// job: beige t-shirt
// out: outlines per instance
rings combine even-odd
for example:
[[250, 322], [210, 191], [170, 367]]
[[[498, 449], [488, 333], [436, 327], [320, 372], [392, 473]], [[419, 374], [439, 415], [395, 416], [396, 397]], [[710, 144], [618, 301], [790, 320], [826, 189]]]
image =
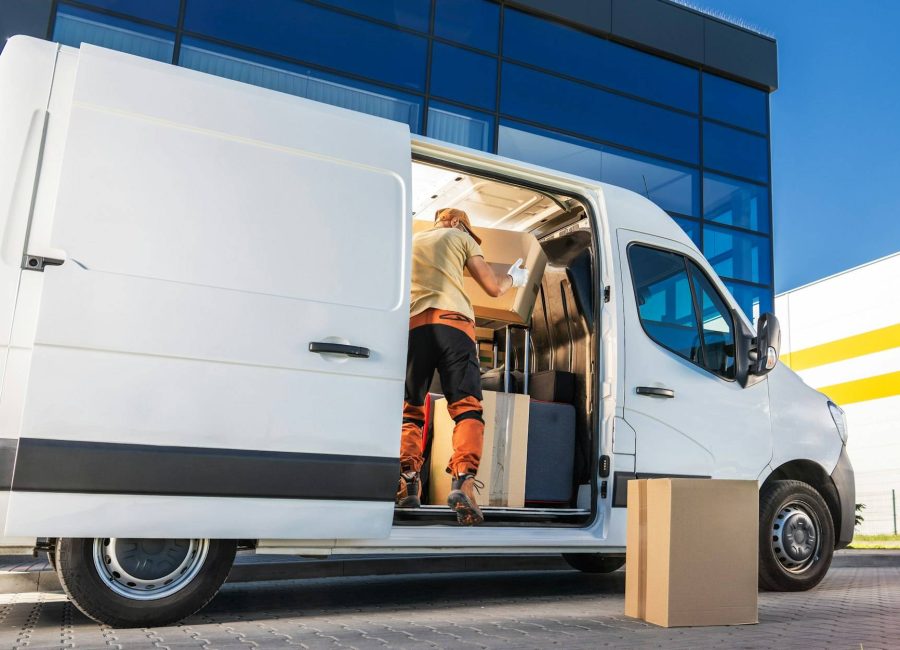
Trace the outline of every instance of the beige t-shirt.
[[458, 312], [474, 320], [474, 314], [472, 304], [464, 289], [463, 275], [466, 262], [471, 257], [484, 255], [476, 241], [465, 232], [455, 228], [436, 227], [413, 235], [410, 315], [413, 316], [430, 308], [434, 308]]

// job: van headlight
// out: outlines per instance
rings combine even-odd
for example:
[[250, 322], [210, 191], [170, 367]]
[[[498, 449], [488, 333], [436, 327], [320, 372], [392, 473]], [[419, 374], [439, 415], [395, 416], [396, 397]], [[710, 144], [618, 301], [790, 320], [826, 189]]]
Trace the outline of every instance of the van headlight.
[[845, 413], [842, 409], [832, 402], [828, 401], [828, 406], [832, 417], [841, 438], [846, 445], [848, 438], [848, 432]]

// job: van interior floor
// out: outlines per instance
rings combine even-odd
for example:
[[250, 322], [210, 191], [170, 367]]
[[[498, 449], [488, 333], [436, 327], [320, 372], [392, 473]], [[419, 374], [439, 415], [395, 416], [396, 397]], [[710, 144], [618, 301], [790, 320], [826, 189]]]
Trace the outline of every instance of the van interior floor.
[[[529, 507], [516, 508], [512, 507], [482, 506], [481, 509], [485, 517], [484, 525], [549, 524], [585, 525], [591, 516], [590, 510], [573, 508], [551, 508]], [[424, 505], [418, 508], [394, 508], [394, 525], [453, 524], [457, 522], [456, 514], [446, 505]]]

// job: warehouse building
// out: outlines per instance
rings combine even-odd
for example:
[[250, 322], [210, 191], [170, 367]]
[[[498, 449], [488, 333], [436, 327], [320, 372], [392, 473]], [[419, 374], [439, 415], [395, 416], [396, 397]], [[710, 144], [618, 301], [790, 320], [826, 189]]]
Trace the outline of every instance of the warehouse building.
[[848, 451], [856, 473], [857, 501], [866, 506], [862, 513], [866, 521], [857, 529], [864, 534], [897, 533], [897, 498], [900, 491], [900, 300], [896, 297], [900, 283], [900, 252], [893, 255], [776, 296], [776, 312], [782, 327], [782, 360], [798, 372], [807, 384], [823, 392], [846, 411], [849, 431]]
[[697, 243], [750, 317], [772, 308], [773, 280], [768, 94], [777, 88], [776, 43], [766, 36], [668, 0], [270, 0], [154, 0], [6, 0], [0, 20], [0, 37], [23, 33], [77, 46], [84, 41], [408, 123], [412, 132], [623, 186], [645, 195], [667, 210]]

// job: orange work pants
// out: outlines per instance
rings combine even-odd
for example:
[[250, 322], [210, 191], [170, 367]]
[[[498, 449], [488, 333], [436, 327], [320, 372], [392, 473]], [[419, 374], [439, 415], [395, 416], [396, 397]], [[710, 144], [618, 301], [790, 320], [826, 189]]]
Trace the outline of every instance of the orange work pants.
[[424, 402], [435, 371], [439, 374], [443, 392], [448, 402], [448, 411], [455, 424], [453, 435], [453, 453], [446, 470], [455, 476], [477, 472], [482, 451], [484, 427], [482, 416], [481, 378], [475, 336], [475, 323], [460, 313], [434, 309], [429, 309], [410, 318], [410, 326], [401, 445], [401, 471], [420, 471], [423, 463], [423, 428], [425, 423]]

